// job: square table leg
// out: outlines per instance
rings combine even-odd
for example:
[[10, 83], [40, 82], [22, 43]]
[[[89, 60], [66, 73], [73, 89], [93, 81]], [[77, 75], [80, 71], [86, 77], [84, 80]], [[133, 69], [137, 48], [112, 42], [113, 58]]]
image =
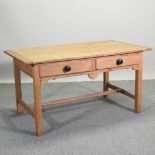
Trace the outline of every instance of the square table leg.
[[35, 121], [36, 131], [36, 135], [39, 136], [43, 135], [43, 127], [42, 114], [42, 110], [41, 95], [41, 83], [39, 75], [39, 67], [38, 65], [34, 65], [33, 70], [33, 80], [34, 96], [34, 103], [35, 109], [34, 107], [35, 111]]
[[141, 111], [141, 105], [142, 91], [142, 69], [138, 69], [140, 70], [135, 70], [135, 111], [136, 113], [140, 113]]
[[[103, 91], [108, 91], [108, 87], [109, 79], [109, 72], [104, 72], [103, 74], [104, 78], [103, 85]], [[104, 97], [108, 96], [109, 95], [104, 95]]]
[[135, 70], [135, 111], [136, 113], [140, 113], [141, 112], [141, 108], [142, 94], [142, 79], [143, 65], [143, 53], [140, 53], [141, 55], [140, 61], [141, 59], [138, 69]]
[[21, 104], [20, 102], [22, 98], [21, 82], [21, 74], [20, 69], [16, 64], [14, 60], [13, 64], [14, 62], [14, 72], [15, 86], [16, 100], [16, 109], [17, 113], [19, 113], [23, 111], [24, 109], [24, 108]]

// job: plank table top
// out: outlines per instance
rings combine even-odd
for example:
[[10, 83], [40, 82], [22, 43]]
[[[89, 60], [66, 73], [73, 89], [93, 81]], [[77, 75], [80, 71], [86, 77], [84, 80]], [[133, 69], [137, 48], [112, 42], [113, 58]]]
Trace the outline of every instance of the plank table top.
[[152, 49], [150, 48], [149, 48], [137, 45], [122, 42], [111, 40], [106, 41], [90, 42], [74, 44], [62, 45], [55, 45], [38, 47], [28, 48], [22, 48], [4, 51], [4, 52], [12, 57], [17, 59], [25, 63], [26, 64], [34, 64], [50, 62], [67, 60], [78, 59], [94, 57], [104, 56], [120, 54], [137, 52], [142, 51], [148, 51]]

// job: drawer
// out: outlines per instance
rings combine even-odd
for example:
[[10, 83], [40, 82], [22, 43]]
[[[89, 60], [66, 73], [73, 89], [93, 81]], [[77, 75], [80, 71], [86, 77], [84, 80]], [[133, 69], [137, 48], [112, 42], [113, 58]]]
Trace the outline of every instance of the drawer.
[[137, 64], [140, 62], [140, 57], [139, 53], [133, 53], [135, 54], [130, 54], [118, 55], [114, 56], [102, 57], [96, 59], [96, 69], [112, 68], [122, 66], [127, 66]]
[[93, 70], [93, 63], [92, 59], [85, 59], [83, 60], [75, 60], [69, 61], [57, 62], [42, 64], [40, 66], [40, 77], [52, 76], [56, 75], [60, 75], [76, 73], [84, 72]]

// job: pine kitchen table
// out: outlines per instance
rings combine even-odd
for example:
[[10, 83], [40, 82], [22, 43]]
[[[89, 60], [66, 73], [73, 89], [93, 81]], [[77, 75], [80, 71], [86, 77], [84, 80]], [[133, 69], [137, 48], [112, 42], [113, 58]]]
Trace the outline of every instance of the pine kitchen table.
[[[21, 112], [25, 109], [34, 117], [35, 121], [36, 131], [36, 135], [39, 136], [43, 135], [43, 131], [42, 108], [48, 108], [56, 104], [60, 104], [93, 98], [99, 96], [106, 96], [110, 94], [117, 93], [121, 93], [130, 97], [134, 99], [135, 103], [135, 112], [137, 113], [141, 112], [142, 81], [143, 56], [143, 52], [146, 51], [151, 50], [151, 48], [125, 43], [117, 41], [110, 40], [108, 41], [103, 41], [82, 43], [76, 44], [47, 46], [31, 48], [25, 48], [9, 50], [3, 51], [7, 54], [13, 57], [16, 97], [17, 113]], [[61, 99], [52, 101], [47, 103], [42, 103], [41, 94], [41, 86], [49, 80], [54, 79], [61, 77], [64, 77], [87, 74], [91, 79], [95, 79], [100, 72], [102, 72], [104, 77], [103, 84], [103, 92], [90, 94], [83, 96], [78, 97]], [[127, 69], [131, 69], [135, 70], [135, 94], [131, 94], [131, 93], [123, 89], [113, 85], [109, 81], [109, 71]], [[31, 106], [24, 102], [22, 98], [21, 83], [21, 76], [20, 71], [24, 72], [33, 78], [34, 100], [34, 106]]]

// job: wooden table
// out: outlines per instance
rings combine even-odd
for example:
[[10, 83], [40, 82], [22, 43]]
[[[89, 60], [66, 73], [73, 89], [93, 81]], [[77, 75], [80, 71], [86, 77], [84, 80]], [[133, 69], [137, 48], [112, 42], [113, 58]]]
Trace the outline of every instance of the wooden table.
[[[143, 52], [152, 49], [141, 46], [110, 40], [111, 41], [105, 41], [82, 43], [78, 44], [60, 45], [49, 46], [30, 48], [26, 48], [10, 50], [3, 51], [7, 54], [13, 57], [14, 69], [15, 86], [16, 92], [16, 97], [17, 113], [21, 112], [25, 109], [35, 118], [36, 134], [37, 136], [41, 136], [43, 133], [42, 110], [43, 108], [47, 108], [53, 105], [60, 104], [93, 98], [99, 96], [106, 96], [110, 94], [117, 93], [121, 93], [130, 97], [135, 100], [135, 112], [138, 113], [141, 111], [142, 80], [143, 56]], [[77, 97], [57, 100], [46, 103], [42, 103], [41, 96], [41, 86], [49, 80], [54, 79], [61, 77], [73, 76], [78, 75], [86, 74], [92, 79], [96, 78], [99, 72], [102, 72], [104, 77], [103, 86], [103, 92]], [[109, 71], [124, 69], [129, 69], [131, 67], [135, 72], [135, 93], [134, 95], [127, 91], [123, 89], [113, 85], [109, 83]], [[33, 78], [34, 98], [34, 106], [31, 106], [24, 102], [22, 98], [21, 83], [21, 78], [20, 71], [24, 72]]]

